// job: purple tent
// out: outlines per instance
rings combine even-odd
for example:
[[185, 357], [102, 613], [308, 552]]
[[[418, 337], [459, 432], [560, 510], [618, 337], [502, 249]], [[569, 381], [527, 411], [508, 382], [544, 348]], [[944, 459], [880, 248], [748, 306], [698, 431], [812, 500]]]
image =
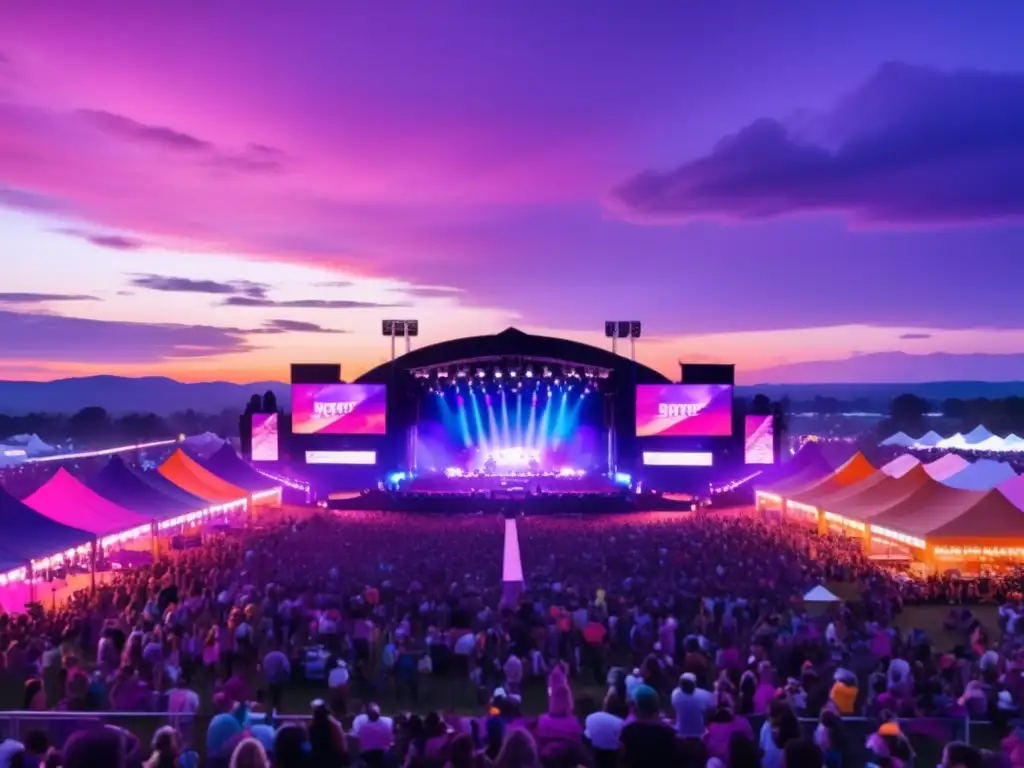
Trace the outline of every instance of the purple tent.
[[192, 505], [183, 500], [165, 493], [149, 484], [129, 469], [120, 457], [114, 455], [102, 470], [87, 480], [86, 485], [101, 496], [131, 511], [146, 515], [158, 520], [170, 518], [196, 511], [209, 505], [205, 502], [197, 499]]
[[[0, 543], [4, 552], [19, 560], [14, 567], [24, 565], [26, 561], [50, 556], [92, 542], [95, 538], [94, 534], [56, 522], [32, 509], [0, 488], [0, 529], [4, 530]], [[0, 553], [0, 561], [6, 561], [8, 556]]]
[[278, 482], [266, 477], [253, 469], [242, 459], [238, 455], [230, 445], [226, 443], [211, 456], [198, 462], [207, 470], [224, 480], [238, 487], [250, 492], [268, 491], [281, 486]]
[[186, 491], [156, 471], [129, 470], [132, 474], [143, 482], [163, 495], [178, 501], [190, 511], [202, 510], [210, 506], [209, 502]]
[[833, 472], [833, 466], [825, 459], [816, 443], [806, 443], [792, 459], [787, 462], [775, 465], [754, 479], [753, 484], [757, 489], [770, 489], [774, 486], [787, 483], [792, 478], [798, 477], [811, 479], [817, 477], [823, 478]]

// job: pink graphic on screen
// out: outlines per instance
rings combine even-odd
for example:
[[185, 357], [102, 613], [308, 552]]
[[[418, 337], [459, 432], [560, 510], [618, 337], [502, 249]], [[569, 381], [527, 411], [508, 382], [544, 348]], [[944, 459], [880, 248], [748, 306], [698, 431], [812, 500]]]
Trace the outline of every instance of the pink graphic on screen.
[[765, 416], [757, 415], [746, 415], [745, 420], [745, 463], [756, 465], [769, 465], [774, 463], [774, 450], [773, 417], [769, 415]]
[[253, 413], [252, 418], [252, 461], [277, 462], [279, 457], [278, 436], [278, 414], [269, 414]]
[[638, 437], [665, 436], [727, 436], [732, 434], [732, 386], [720, 384], [707, 385], [701, 384], [638, 385], [636, 395], [636, 432]]
[[349, 434], [382, 435], [386, 433], [386, 386], [373, 384], [292, 384], [292, 432], [296, 434]]

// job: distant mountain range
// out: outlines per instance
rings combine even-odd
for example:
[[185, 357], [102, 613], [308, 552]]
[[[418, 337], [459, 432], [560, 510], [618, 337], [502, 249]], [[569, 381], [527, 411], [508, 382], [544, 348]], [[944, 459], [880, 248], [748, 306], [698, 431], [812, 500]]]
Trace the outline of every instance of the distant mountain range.
[[95, 376], [64, 379], [48, 382], [0, 381], [0, 414], [21, 415], [32, 412], [72, 413], [89, 406], [100, 406], [112, 414], [153, 413], [163, 416], [190, 409], [211, 414], [230, 409], [241, 412], [252, 394], [262, 394], [270, 389], [277, 395], [279, 403], [286, 406], [290, 403], [290, 385], [280, 382], [256, 382], [249, 384], [220, 382], [185, 383], [163, 377], [130, 378], [114, 376]]
[[[228, 409], [241, 412], [251, 395], [274, 391], [282, 408], [290, 406], [290, 389], [287, 383], [267, 381], [242, 384], [224, 382], [185, 383], [162, 377], [129, 378], [114, 376], [96, 376], [43, 382], [0, 381], [0, 414], [23, 415], [31, 412], [72, 413], [89, 406], [99, 406], [114, 414], [151, 412], [164, 416], [189, 409], [212, 414]], [[909, 392], [935, 402], [948, 398], [1002, 398], [1010, 396], [1024, 396], [1024, 382], [939, 381], [941, 382], [879, 384], [875, 383], [773, 384], [737, 386], [737, 394], [742, 397], [763, 394], [774, 400], [787, 396], [796, 402], [807, 402], [817, 396], [832, 397], [841, 400], [867, 399], [875, 403], [883, 404], [900, 394]]]

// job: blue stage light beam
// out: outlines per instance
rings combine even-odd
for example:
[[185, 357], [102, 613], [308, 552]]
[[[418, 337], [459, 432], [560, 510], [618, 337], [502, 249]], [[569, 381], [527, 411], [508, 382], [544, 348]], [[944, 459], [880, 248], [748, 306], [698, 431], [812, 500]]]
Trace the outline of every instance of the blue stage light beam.
[[525, 448], [533, 449], [536, 445], [535, 441], [536, 425], [536, 417], [538, 397], [538, 393], [535, 388], [530, 396], [529, 410], [526, 434], [523, 444]]
[[523, 393], [521, 390], [517, 392], [515, 413], [514, 418], [514, 445], [523, 445]]
[[550, 418], [553, 402], [556, 396], [549, 387], [542, 412], [538, 433], [538, 439], [534, 447], [539, 451], [542, 456], [546, 450], [550, 436]]
[[508, 448], [512, 447], [508, 413], [506, 390], [502, 387], [500, 395], [501, 399], [501, 413], [502, 431], [501, 435], [503, 447]]
[[501, 448], [501, 442], [499, 428], [497, 422], [493, 399], [490, 394], [486, 394], [484, 398], [487, 413], [488, 427], [488, 439], [490, 444], [496, 449]]
[[565, 438], [569, 430], [569, 426], [566, 421], [568, 408], [569, 389], [563, 390], [559, 399], [558, 411], [555, 419], [555, 423], [552, 435], [552, 447], [557, 448]]
[[473, 442], [467, 415], [467, 411], [464, 397], [460, 392], [456, 397], [456, 408], [460, 434], [463, 440], [465, 447], [468, 448], [472, 446]]
[[470, 398], [473, 420], [476, 433], [476, 444], [485, 457], [490, 455], [490, 448], [484, 428], [480, 411], [476, 390], [470, 387]]

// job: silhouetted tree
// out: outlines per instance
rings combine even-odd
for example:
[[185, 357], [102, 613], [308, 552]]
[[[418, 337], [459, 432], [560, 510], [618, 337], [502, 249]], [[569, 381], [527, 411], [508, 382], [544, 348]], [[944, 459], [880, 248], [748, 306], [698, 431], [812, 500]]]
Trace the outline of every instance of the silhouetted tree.
[[750, 413], [753, 415], [767, 415], [771, 413], [771, 402], [769, 398], [763, 394], [759, 394], [754, 396], [751, 402]]
[[246, 406], [244, 413], [248, 415], [255, 413], [261, 412], [262, 406], [262, 398], [257, 394], [253, 394], [250, 398]]
[[269, 389], [263, 396], [262, 403], [262, 413], [277, 413], [277, 401], [275, 393]]
[[97, 406], [91, 406], [82, 409], [73, 415], [68, 422], [68, 433], [74, 440], [87, 441], [102, 439], [110, 434], [112, 425], [111, 418], [105, 409]]

